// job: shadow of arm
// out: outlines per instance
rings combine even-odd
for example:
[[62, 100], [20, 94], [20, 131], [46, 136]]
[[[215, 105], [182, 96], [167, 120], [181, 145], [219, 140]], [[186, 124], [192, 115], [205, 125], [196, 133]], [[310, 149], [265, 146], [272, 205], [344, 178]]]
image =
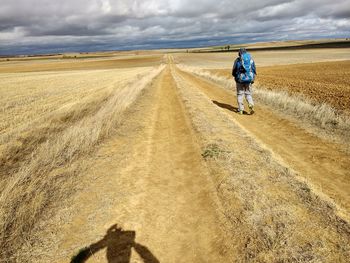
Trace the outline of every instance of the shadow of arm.
[[134, 248], [136, 251], [138, 253], [145, 263], [159, 263], [159, 261], [152, 253], [148, 248], [144, 246], [137, 243], [134, 243]]
[[86, 262], [89, 258], [100, 250], [107, 246], [106, 245], [105, 243], [106, 243], [104, 239], [102, 239], [102, 240], [96, 243], [92, 244], [88, 247], [81, 249], [77, 255], [72, 258], [71, 263], [82, 263]]

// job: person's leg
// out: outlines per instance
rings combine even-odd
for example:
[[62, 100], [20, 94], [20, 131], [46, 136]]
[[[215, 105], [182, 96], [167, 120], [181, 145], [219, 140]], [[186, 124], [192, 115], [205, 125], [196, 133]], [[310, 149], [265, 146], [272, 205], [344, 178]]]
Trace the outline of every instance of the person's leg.
[[240, 112], [242, 111], [243, 113], [244, 107], [243, 99], [244, 97], [244, 85], [242, 84], [237, 82], [236, 84], [237, 94], [238, 111]]
[[254, 102], [252, 96], [252, 85], [250, 84], [245, 84], [245, 88], [244, 91], [246, 99], [249, 105], [249, 106], [253, 107], [254, 106]]
[[244, 91], [245, 90], [244, 94], [245, 92], [245, 97], [249, 105], [250, 113], [250, 114], [254, 114], [254, 102], [252, 96], [252, 85], [250, 84], [246, 84]]

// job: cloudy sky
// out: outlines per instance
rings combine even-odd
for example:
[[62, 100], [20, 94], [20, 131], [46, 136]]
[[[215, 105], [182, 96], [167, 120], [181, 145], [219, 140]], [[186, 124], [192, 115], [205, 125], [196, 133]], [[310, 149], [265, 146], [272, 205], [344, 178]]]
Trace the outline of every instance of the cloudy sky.
[[123, 49], [144, 49], [166, 47], [186, 47], [275, 40], [350, 37], [350, 5], [349, 0], [199, 0], [0, 0], [0, 54], [40, 53], [78, 51], [108, 50]]

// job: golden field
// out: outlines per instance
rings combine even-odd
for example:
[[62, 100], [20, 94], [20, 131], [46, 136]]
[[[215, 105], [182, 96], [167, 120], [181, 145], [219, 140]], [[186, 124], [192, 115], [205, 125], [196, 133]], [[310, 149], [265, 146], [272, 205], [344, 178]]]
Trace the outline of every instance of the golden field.
[[[267, 51], [252, 53], [258, 65], [258, 81], [255, 85], [256, 114], [238, 115], [233, 81], [229, 75], [236, 53], [169, 53], [157, 51], [103, 53], [49, 57], [2, 60], [0, 64], [0, 249], [0, 262], [69, 262], [72, 258], [81, 262], [105, 262], [121, 260], [128, 262], [280, 262], [346, 262], [350, 255], [350, 185], [349, 176], [350, 158], [349, 144], [350, 124], [347, 112], [349, 97], [349, 48], [331, 49]], [[129, 257], [115, 256], [126, 247], [132, 247]]]

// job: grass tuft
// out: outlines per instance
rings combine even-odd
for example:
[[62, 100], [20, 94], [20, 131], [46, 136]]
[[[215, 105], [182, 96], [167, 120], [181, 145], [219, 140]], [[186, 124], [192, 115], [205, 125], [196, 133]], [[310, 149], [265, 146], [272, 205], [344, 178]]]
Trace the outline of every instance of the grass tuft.
[[204, 159], [206, 160], [210, 159], [214, 159], [218, 158], [224, 154], [228, 153], [227, 152], [221, 149], [217, 144], [213, 143], [212, 144], [208, 144], [205, 149], [203, 153], [201, 154]]

